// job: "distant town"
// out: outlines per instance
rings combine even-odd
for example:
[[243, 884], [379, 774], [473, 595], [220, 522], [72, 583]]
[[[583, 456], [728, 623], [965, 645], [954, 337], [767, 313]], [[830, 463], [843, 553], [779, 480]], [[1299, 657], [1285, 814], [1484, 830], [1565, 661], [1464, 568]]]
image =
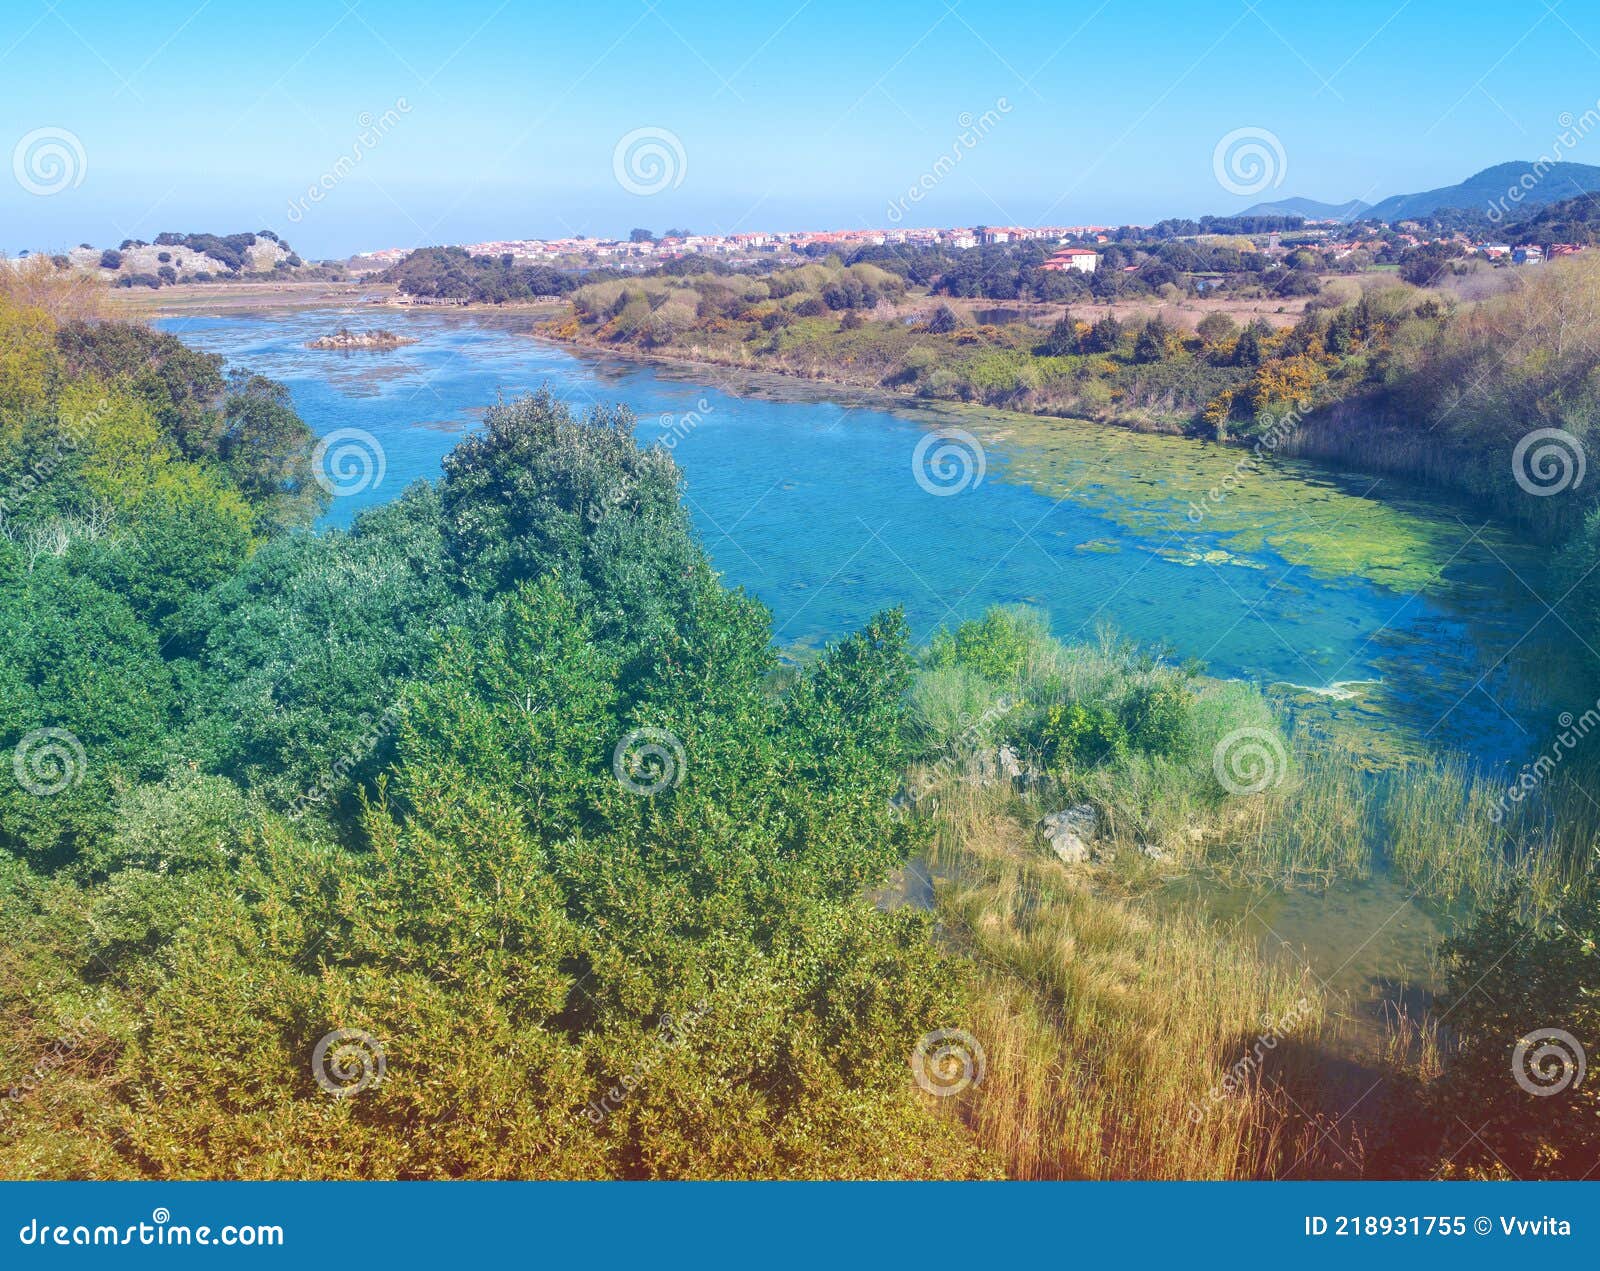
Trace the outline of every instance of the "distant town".
[[[472, 255], [550, 262], [574, 260], [609, 263], [615, 268], [643, 268], [670, 259], [703, 254], [737, 264], [788, 253], [815, 254], [816, 247], [846, 252], [864, 247], [887, 246], [942, 247], [959, 250], [1032, 241], [1064, 244], [1039, 267], [1047, 271], [1095, 272], [1100, 260], [1095, 246], [1152, 228], [1140, 225], [981, 226], [752, 232], [725, 234], [666, 233], [658, 238], [642, 230], [625, 239], [576, 236], [548, 239], [530, 238], [495, 240], [460, 245]], [[1585, 243], [1508, 243], [1463, 232], [1431, 233], [1409, 221], [1392, 229], [1369, 223], [1306, 219], [1294, 228], [1263, 235], [1262, 251], [1270, 257], [1287, 256], [1292, 249], [1279, 243], [1280, 237], [1291, 236], [1299, 243], [1312, 238], [1329, 261], [1340, 261], [1360, 251], [1440, 245], [1460, 249], [1460, 253], [1519, 265], [1541, 263], [1548, 258], [1583, 252]], [[352, 263], [384, 268], [406, 258], [414, 248], [391, 247], [356, 254]]]
[[[823, 246], [848, 251], [861, 247], [890, 245], [943, 246], [960, 250], [1021, 241], [1108, 241], [1118, 227], [1107, 225], [861, 229], [779, 232], [745, 232], [722, 235], [671, 233], [656, 238], [638, 230], [629, 239], [607, 239], [578, 236], [555, 239], [495, 240], [461, 246], [474, 255], [510, 255], [519, 259], [546, 260], [578, 256], [624, 263], [631, 259], [643, 264], [688, 255], [713, 255], [736, 260]], [[358, 254], [356, 260], [386, 265], [404, 258], [412, 248], [387, 248]], [[1073, 267], [1088, 271], [1093, 263]], [[1090, 251], [1078, 255], [1095, 256]]]

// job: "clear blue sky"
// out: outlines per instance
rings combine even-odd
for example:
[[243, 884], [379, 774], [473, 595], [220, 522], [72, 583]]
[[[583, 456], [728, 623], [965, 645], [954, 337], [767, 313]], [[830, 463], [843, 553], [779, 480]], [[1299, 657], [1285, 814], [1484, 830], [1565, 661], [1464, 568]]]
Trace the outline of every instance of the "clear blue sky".
[[[1580, 116], [1600, 98], [1600, 4], [1570, 0], [1555, 6], [1400, 0], [1003, 4], [757, 0], [735, 4], [597, 0], [581, 5], [468, 0], [278, 0], [264, 5], [194, 0], [7, 0], [0, 59], [0, 177], [0, 250], [106, 244], [167, 229], [277, 229], [306, 255], [495, 237], [624, 234], [632, 225], [710, 230], [886, 225], [888, 206], [959, 144], [962, 116], [980, 117], [1004, 98], [1010, 107], [901, 224], [1122, 222], [1231, 210], [1292, 193], [1336, 201], [1447, 185], [1489, 164], [1549, 151], [1565, 114]], [[1284, 155], [1283, 183], [1256, 196], [1231, 194], [1213, 173], [1217, 140], [1240, 127], [1270, 130]], [[668, 189], [642, 196], [618, 183], [613, 160], [619, 138], [643, 127], [675, 136]], [[18, 142], [41, 129], [66, 132], [67, 186], [44, 196], [26, 187], [62, 181], [56, 168], [18, 180]], [[378, 117], [405, 101], [392, 127], [295, 220], [289, 206], [354, 153], [362, 116]], [[1600, 128], [1568, 157], [1600, 164]]]

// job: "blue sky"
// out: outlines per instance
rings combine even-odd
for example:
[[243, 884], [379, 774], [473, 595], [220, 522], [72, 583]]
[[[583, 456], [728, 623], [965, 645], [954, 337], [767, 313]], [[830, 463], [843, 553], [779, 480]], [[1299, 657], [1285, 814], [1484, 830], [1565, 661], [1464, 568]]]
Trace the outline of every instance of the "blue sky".
[[[592, 0], [591, 4], [290, 0], [263, 5], [191, 1], [8, 0], [0, 57], [0, 182], [0, 248], [10, 253], [184, 230], [276, 229], [307, 255], [497, 237], [624, 234], [632, 225], [717, 230], [887, 225], [890, 205], [926, 175], [937, 178], [900, 224], [1125, 222], [1239, 209], [1262, 198], [1374, 198], [1450, 183], [1491, 163], [1548, 152], [1565, 116], [1580, 117], [1600, 99], [1600, 7], [1575, 0], [1552, 6], [1381, 0], [1312, 5], [1284, 0], [1208, 3], [915, 4], [785, 0], [732, 4]], [[1239, 128], [1272, 134], [1274, 186], [1238, 195], [1217, 179], [1216, 143]], [[617, 142], [640, 128], [665, 135], [666, 188], [639, 194], [617, 178]], [[1600, 164], [1600, 128], [1568, 157]], [[963, 122], [988, 113], [981, 140], [962, 146]], [[364, 146], [362, 122], [388, 113], [392, 122]], [[292, 211], [313, 184], [329, 188]]]

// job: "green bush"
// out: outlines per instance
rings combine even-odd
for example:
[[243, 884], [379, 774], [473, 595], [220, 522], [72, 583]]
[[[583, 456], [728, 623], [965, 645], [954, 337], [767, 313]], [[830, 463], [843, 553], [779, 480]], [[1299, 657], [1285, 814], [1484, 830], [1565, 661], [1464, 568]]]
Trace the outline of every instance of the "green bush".
[[1102, 704], [1056, 704], [1047, 708], [1037, 739], [1037, 748], [1050, 769], [1059, 772], [1078, 767], [1092, 767], [1120, 761], [1129, 754], [1130, 742], [1126, 728], [1113, 710]]

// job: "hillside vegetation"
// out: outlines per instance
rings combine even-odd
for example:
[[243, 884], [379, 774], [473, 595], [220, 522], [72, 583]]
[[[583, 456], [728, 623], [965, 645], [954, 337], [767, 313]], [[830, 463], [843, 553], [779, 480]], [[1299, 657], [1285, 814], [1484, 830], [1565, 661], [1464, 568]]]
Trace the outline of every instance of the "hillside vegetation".
[[211, 233], [162, 232], [152, 242], [125, 238], [117, 247], [101, 249], [86, 243], [58, 255], [30, 257], [30, 261], [47, 262], [62, 273], [81, 273], [113, 286], [159, 288], [167, 285], [232, 281], [277, 281], [340, 278], [343, 272], [337, 265], [307, 263], [284, 241], [270, 230], [222, 235]]

